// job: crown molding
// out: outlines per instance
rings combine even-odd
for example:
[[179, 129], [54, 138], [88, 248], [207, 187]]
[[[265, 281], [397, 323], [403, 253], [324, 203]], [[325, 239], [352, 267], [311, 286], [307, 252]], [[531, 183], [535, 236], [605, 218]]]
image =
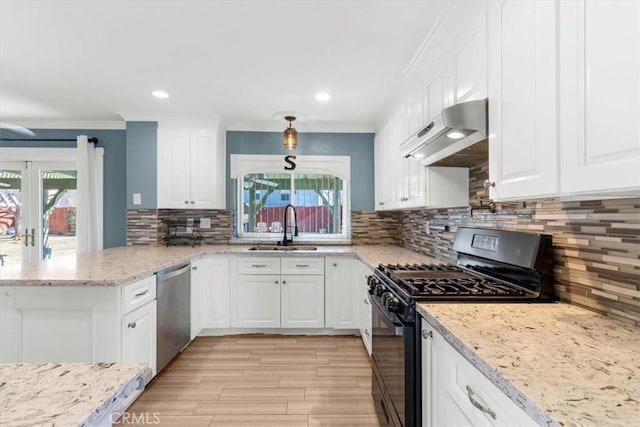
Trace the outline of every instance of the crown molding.
[[218, 123], [221, 121], [221, 117], [217, 114], [209, 113], [199, 113], [195, 114], [179, 113], [169, 113], [147, 112], [115, 112], [119, 115], [126, 121], [153, 121], [157, 122], [162, 121], [198, 122], [213, 122]]
[[70, 121], [48, 120], [20, 120], [19, 122], [21, 126], [30, 129], [82, 129], [105, 130], [122, 130], [126, 129], [126, 123], [123, 121], [84, 121], [80, 120]]
[[[338, 133], [375, 133], [375, 128], [369, 124], [360, 124], [312, 123], [298, 123], [294, 126], [298, 132]], [[226, 131], [243, 131], [266, 132], [283, 132], [287, 125], [286, 123], [275, 123], [271, 122], [232, 122], [226, 123]]]

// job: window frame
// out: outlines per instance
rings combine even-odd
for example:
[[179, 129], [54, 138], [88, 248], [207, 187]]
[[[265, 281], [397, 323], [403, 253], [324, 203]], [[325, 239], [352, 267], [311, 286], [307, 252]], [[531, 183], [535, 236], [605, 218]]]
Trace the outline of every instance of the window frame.
[[284, 160], [285, 156], [277, 155], [231, 155], [230, 168], [230, 178], [236, 180], [235, 221], [236, 235], [233, 239], [242, 240], [273, 242], [282, 240], [284, 233], [243, 232], [243, 218], [242, 218], [244, 198], [244, 177], [250, 174], [269, 173], [290, 174], [289, 203], [296, 206], [295, 176], [305, 174], [331, 175], [342, 181], [342, 228], [341, 232], [328, 234], [318, 233], [300, 232], [294, 241], [305, 242], [321, 241], [326, 242], [350, 242], [351, 231], [350, 216], [350, 156], [295, 156], [296, 167], [293, 171], [283, 169], [287, 164]]

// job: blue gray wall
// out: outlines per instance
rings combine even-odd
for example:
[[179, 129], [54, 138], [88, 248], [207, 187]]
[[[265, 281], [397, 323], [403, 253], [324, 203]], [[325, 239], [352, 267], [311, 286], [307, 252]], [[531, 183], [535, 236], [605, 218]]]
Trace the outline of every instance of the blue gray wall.
[[[298, 146], [294, 153], [298, 155], [340, 155], [351, 156], [351, 210], [356, 211], [374, 209], [374, 133], [298, 133]], [[227, 131], [226, 136], [226, 145], [227, 209], [235, 209], [236, 183], [230, 177], [230, 154], [276, 154], [287, 155], [293, 153], [283, 148], [283, 136], [281, 132], [265, 132]]]
[[[104, 248], [122, 246], [126, 245], [126, 163], [126, 138], [124, 130], [83, 130], [35, 129], [36, 134], [35, 138], [49, 138], [74, 139], [79, 135], [87, 135], [91, 137], [97, 137], [99, 141], [98, 146], [104, 148]], [[21, 147], [30, 148], [53, 147], [76, 147], [75, 141], [61, 142], [25, 141], [16, 142], [0, 141], [0, 147]], [[20, 138], [24, 137], [4, 135], [5, 137]]]
[[[155, 209], [157, 206], [157, 122], [127, 122], [126, 127], [126, 205], [127, 209]], [[133, 205], [133, 193], [141, 193], [142, 205]]]

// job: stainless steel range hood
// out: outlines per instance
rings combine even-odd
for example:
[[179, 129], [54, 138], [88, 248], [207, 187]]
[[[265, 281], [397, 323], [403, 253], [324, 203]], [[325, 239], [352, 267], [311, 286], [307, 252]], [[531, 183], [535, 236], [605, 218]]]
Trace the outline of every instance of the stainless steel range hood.
[[422, 159], [422, 164], [426, 165], [449, 166], [473, 166], [488, 158], [487, 141], [488, 132], [487, 99], [460, 103], [444, 109], [440, 115], [414, 136], [400, 146], [400, 154], [405, 157], [413, 156]]

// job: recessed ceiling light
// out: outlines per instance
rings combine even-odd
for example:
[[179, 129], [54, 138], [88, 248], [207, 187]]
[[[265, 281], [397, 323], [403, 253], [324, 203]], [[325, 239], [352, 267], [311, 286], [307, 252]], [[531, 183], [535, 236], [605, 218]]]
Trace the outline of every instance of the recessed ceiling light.
[[315, 98], [317, 101], [321, 101], [322, 102], [330, 100], [331, 96], [327, 93], [323, 92], [316, 94]]
[[169, 98], [169, 94], [167, 92], [160, 90], [156, 90], [152, 92], [152, 94], [154, 97], [164, 99]]

